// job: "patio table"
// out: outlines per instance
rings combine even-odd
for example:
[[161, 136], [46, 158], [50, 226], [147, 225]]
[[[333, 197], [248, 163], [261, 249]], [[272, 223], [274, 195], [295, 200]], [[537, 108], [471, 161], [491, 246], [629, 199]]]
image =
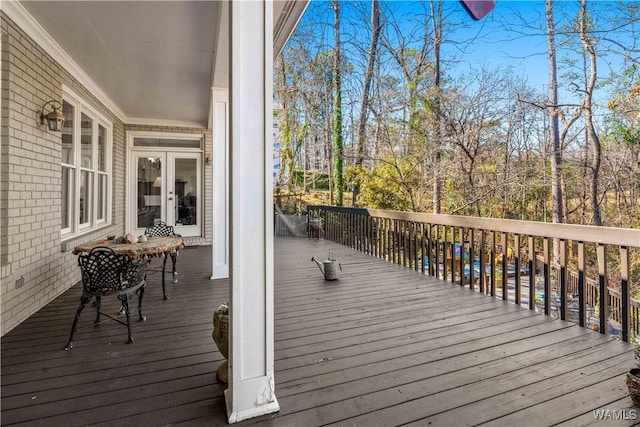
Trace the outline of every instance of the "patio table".
[[87, 253], [92, 249], [99, 246], [111, 248], [118, 253], [128, 255], [133, 259], [149, 259], [155, 257], [163, 257], [162, 272], [162, 285], [164, 300], [169, 299], [165, 287], [165, 277], [166, 263], [168, 255], [173, 252], [182, 249], [185, 245], [183, 237], [150, 237], [147, 242], [140, 242], [131, 244], [127, 243], [118, 243], [114, 240], [102, 240], [85, 243], [77, 246], [73, 249], [73, 254], [78, 255]]

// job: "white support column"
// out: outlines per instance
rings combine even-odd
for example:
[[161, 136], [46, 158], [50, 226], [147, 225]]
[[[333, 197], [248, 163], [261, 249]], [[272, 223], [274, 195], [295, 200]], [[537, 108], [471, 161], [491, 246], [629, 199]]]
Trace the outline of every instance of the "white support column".
[[229, 278], [229, 222], [228, 218], [229, 204], [229, 90], [222, 88], [212, 88], [212, 111], [213, 149], [213, 232], [212, 263], [212, 279]]
[[272, 109], [273, 21], [271, 1], [235, 1], [230, 3], [231, 11], [231, 72], [230, 185], [231, 189], [230, 210], [230, 280], [231, 284], [230, 321], [229, 387], [226, 392], [228, 418], [230, 423], [280, 410], [275, 395], [274, 377], [273, 288], [273, 223], [271, 173], [272, 151]]

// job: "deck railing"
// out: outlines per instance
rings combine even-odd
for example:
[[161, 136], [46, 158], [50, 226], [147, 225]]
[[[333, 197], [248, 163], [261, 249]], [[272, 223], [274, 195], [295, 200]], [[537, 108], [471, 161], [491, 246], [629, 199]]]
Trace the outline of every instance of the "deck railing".
[[414, 269], [508, 301], [542, 311], [548, 315], [557, 314], [562, 320], [572, 320], [584, 327], [594, 323], [602, 334], [609, 334], [611, 321], [620, 323], [621, 339], [629, 341], [630, 333], [640, 333], [640, 303], [631, 297], [630, 260], [640, 258], [640, 229], [628, 229], [507, 220], [330, 206], [309, 206], [309, 237], [321, 237]]

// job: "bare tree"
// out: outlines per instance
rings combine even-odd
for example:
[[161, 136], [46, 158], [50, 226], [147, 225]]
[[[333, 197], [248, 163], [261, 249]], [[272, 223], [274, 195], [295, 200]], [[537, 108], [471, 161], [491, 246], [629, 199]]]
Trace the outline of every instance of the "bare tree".
[[[363, 85], [360, 114], [358, 124], [356, 163], [356, 172], [359, 176], [361, 172], [364, 159], [364, 152], [366, 140], [366, 126], [369, 108], [371, 84], [373, 75], [379, 36], [381, 31], [380, 17], [378, 0], [372, 0], [371, 11], [371, 18], [372, 32], [368, 54], [368, 58]], [[353, 205], [356, 205], [359, 186], [357, 177], [353, 190]]]
[[343, 149], [344, 151], [342, 136], [342, 105], [340, 47], [340, 4], [338, 0], [333, 0], [334, 22], [333, 83], [334, 96], [333, 111], [333, 130], [332, 134], [333, 138], [334, 182], [336, 193], [336, 203], [339, 207], [343, 205], [344, 180], [343, 171]]
[[594, 40], [589, 36], [590, 22], [587, 10], [587, 0], [581, 0], [578, 23], [578, 33], [584, 49], [589, 59], [589, 73], [586, 88], [584, 92], [583, 107], [585, 114], [585, 122], [588, 139], [591, 144], [592, 150], [591, 168], [592, 172], [590, 198], [594, 225], [601, 226], [602, 222], [600, 210], [598, 186], [601, 162], [601, 149], [600, 140], [596, 131], [593, 120], [593, 94], [596, 83], [597, 75], [597, 70], [595, 46]]
[[[443, 35], [442, 31], [443, 25], [443, 4], [442, 0], [438, 0], [436, 4], [435, 0], [430, 0], [432, 23], [433, 61], [433, 73], [435, 94], [433, 107], [435, 120], [434, 127], [435, 130], [434, 135], [435, 144], [439, 145], [442, 138], [441, 131], [441, 124], [440, 120], [441, 116], [440, 108], [441, 90], [441, 54], [440, 56]], [[440, 167], [442, 154], [441, 147], [438, 146], [434, 155], [433, 166], [434, 173], [433, 178], [433, 214], [441, 214], [442, 186], [442, 176]]]
[[558, 105], [558, 93], [557, 70], [555, 35], [555, 25], [553, 11], [553, 0], [545, 0], [546, 19], [547, 29], [548, 52], [547, 56], [549, 71], [549, 102], [552, 107], [548, 109], [549, 119], [549, 135], [552, 150], [551, 155], [552, 219], [554, 223], [562, 223], [564, 218], [562, 208], [563, 204], [562, 201], [563, 197], [562, 193], [561, 182], [562, 154], [561, 149], [559, 127], [559, 115], [561, 111]]

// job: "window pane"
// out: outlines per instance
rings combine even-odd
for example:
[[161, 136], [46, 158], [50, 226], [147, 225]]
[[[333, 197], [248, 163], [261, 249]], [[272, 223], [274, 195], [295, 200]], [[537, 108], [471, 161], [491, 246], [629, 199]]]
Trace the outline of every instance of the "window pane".
[[98, 197], [97, 201], [98, 205], [97, 218], [98, 221], [102, 221], [106, 220], [106, 213], [107, 199], [106, 201], [107, 193], [107, 176], [99, 173], [98, 178], [99, 182], [98, 183], [98, 193], [97, 197]]
[[98, 128], [99, 133], [98, 136], [98, 170], [104, 172], [106, 171], [106, 153], [105, 149], [106, 145], [106, 130], [103, 126], [99, 125]]
[[167, 147], [190, 148], [200, 148], [200, 140], [187, 139], [149, 138], [134, 138], [134, 146], [154, 146]]
[[80, 224], [85, 224], [91, 222], [92, 191], [91, 193], [93, 173], [88, 171], [81, 171], [80, 188]]
[[70, 164], [74, 164], [73, 147], [74, 112], [74, 107], [68, 103], [63, 101], [63, 114], [65, 118], [62, 134], [62, 163]]
[[70, 228], [71, 224], [71, 214], [72, 210], [70, 205], [73, 198], [73, 174], [74, 170], [66, 167], [62, 167], [62, 204], [61, 208], [62, 212], [62, 229], [66, 229]]
[[81, 116], [81, 166], [85, 168], [92, 168], [92, 143], [93, 121], [87, 116], [83, 113]]

